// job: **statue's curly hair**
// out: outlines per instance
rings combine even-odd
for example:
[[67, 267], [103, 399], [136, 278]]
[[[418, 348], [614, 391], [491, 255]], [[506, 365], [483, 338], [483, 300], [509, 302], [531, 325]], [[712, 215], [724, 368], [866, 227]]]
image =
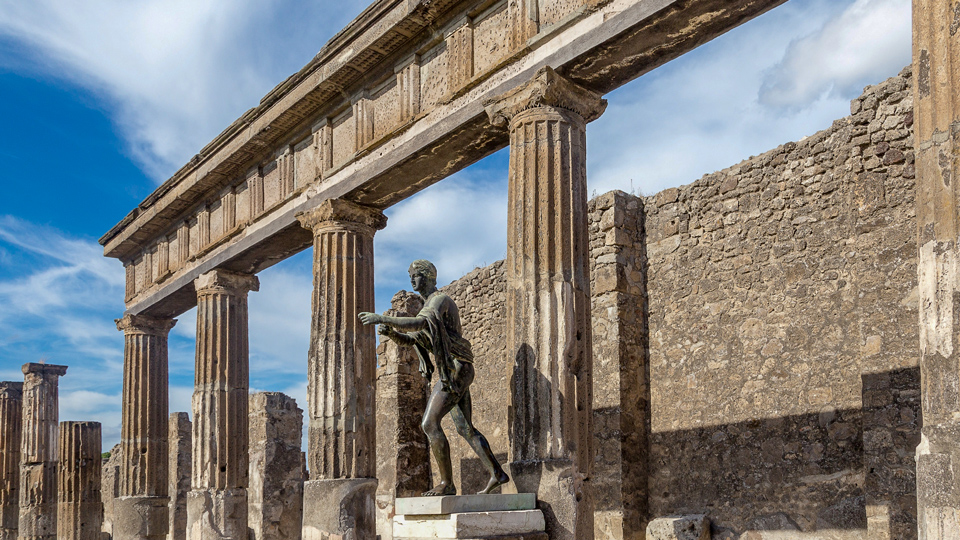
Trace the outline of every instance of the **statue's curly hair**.
[[409, 268], [409, 273], [412, 274], [417, 273], [431, 279], [436, 283], [437, 275], [437, 270], [434, 264], [427, 260], [423, 259], [419, 259], [412, 262]]

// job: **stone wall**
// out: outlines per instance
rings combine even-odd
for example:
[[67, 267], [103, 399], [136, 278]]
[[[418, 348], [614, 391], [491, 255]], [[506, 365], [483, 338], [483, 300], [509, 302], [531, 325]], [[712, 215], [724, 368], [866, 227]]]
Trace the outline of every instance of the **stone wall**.
[[[677, 513], [709, 513], [718, 532], [777, 529], [858, 531], [867, 528], [867, 503], [888, 507], [894, 539], [915, 536], [913, 447], [919, 434], [915, 214], [909, 70], [869, 90], [852, 104], [852, 115], [797, 143], [790, 143], [690, 184], [645, 198], [652, 418], [650, 513], [655, 516]], [[864, 463], [881, 464], [894, 470], [870, 472]], [[896, 476], [896, 485], [881, 479]]]
[[[910, 70], [898, 76], [868, 89], [851, 104], [852, 115], [797, 143], [789, 143], [687, 185], [644, 198], [612, 192], [590, 202], [594, 349], [595, 461], [592, 479], [597, 497], [597, 538], [640, 538], [648, 518], [679, 513], [708, 513], [717, 538], [864, 538], [916, 538], [915, 451], [920, 427], [914, 179]], [[475, 422], [501, 458], [506, 459], [511, 365], [504, 356], [504, 268], [497, 263], [474, 271], [444, 288], [460, 306], [465, 336], [474, 344], [478, 376], [473, 386]], [[457, 485], [467, 494], [483, 484], [483, 469], [448, 421]]]

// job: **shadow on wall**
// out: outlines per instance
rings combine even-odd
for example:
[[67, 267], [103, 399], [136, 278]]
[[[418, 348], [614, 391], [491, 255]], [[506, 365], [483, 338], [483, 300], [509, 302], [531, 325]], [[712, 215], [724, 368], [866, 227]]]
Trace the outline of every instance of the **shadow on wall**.
[[[694, 429], [651, 434], [651, 475], [649, 479], [651, 517], [679, 514], [708, 514], [713, 523], [713, 539], [810, 538], [822, 536], [823, 531], [837, 531], [838, 538], [848, 537], [841, 531], [888, 530], [889, 538], [916, 539], [916, 489], [914, 453], [920, 437], [920, 377], [918, 367], [862, 376], [863, 409], [828, 410], [818, 413], [765, 419]], [[771, 535], [762, 531], [782, 531]]]

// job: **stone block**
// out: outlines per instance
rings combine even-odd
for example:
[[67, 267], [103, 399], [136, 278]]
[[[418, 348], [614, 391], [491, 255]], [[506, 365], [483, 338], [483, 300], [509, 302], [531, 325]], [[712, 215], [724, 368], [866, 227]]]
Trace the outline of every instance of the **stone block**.
[[331, 479], [307, 481], [304, 485], [304, 507], [302, 536], [303, 540], [324, 540], [341, 537], [358, 540], [372, 540], [376, 537], [375, 516], [375, 496], [377, 485], [377, 479]]
[[682, 516], [670, 516], [655, 519], [649, 522], [646, 531], [646, 540], [710, 540], [710, 522], [706, 515], [684, 515]]
[[229, 490], [195, 490], [190, 492], [187, 497], [187, 538], [194, 540], [248, 540], [247, 524], [247, 497], [244, 489], [231, 489]]
[[497, 536], [540, 532], [546, 528], [543, 513], [539, 510], [517, 510], [497, 512], [471, 512], [429, 516], [398, 516], [394, 518], [394, 537], [399, 539], [439, 538], [458, 539]]
[[534, 493], [524, 493], [520, 494], [494, 494], [478, 495], [398, 498], [396, 502], [396, 515], [436, 515], [473, 512], [490, 512], [520, 510], [531, 510], [536, 508], [536, 499]]
[[165, 497], [133, 496], [125, 496], [114, 499], [113, 504], [114, 511], [112, 524], [113, 538], [118, 539], [137, 539], [162, 540], [166, 538], [168, 526], [169, 504], [169, 499]]

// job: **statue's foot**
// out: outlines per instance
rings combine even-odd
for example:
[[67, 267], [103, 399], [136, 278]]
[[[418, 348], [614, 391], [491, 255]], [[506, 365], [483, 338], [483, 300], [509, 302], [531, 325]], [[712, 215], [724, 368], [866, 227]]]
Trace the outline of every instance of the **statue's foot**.
[[443, 496], [456, 495], [457, 491], [455, 485], [451, 484], [447, 484], [446, 482], [441, 482], [441, 483], [429, 490], [425, 492], [423, 492], [421, 496]]
[[486, 486], [482, 491], [478, 492], [478, 494], [490, 494], [493, 490], [509, 481], [509, 477], [504, 471], [500, 470], [495, 474], [491, 477]]

